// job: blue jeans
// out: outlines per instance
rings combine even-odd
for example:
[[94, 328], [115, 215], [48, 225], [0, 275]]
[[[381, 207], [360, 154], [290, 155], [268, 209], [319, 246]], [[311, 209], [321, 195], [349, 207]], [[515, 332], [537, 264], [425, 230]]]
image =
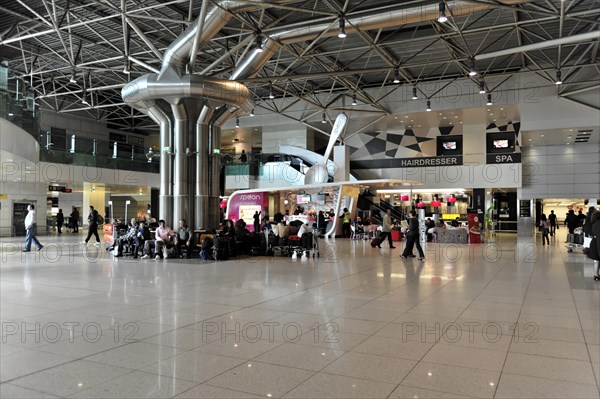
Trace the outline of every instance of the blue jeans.
[[35, 245], [36, 245], [38, 249], [43, 247], [41, 243], [40, 243], [36, 237], [37, 228], [37, 224], [33, 224], [30, 228], [26, 230], [26, 235], [25, 248], [26, 252], [31, 250], [31, 246], [32, 240]]

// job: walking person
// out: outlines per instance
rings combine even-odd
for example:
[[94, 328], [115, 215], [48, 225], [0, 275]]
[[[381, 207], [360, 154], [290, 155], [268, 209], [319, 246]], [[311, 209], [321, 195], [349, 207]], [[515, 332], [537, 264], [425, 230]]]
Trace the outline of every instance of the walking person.
[[62, 233], [62, 227], [64, 223], [64, 215], [62, 209], [59, 209], [59, 210], [56, 216], [56, 223], [58, 234], [59, 235], [63, 234]]
[[26, 235], [25, 246], [23, 252], [31, 252], [31, 246], [32, 242], [36, 245], [38, 252], [44, 247], [38, 240], [36, 236], [37, 230], [36, 216], [35, 207], [33, 204], [29, 204], [27, 210], [28, 208], [28, 213], [26, 216], [24, 223], [26, 231]]
[[95, 246], [100, 246], [100, 239], [98, 233], [98, 220], [99, 216], [97, 211], [95, 210], [93, 206], [89, 206], [90, 210], [88, 217], [88, 225], [89, 227], [88, 234], [84, 242], [86, 246], [92, 235], [95, 235], [96, 241]]
[[546, 245], [546, 243], [550, 246], [549, 239], [550, 225], [548, 220], [545, 214], [542, 214], [540, 220], [540, 227], [542, 234], [542, 245]]
[[246, 155], [245, 150], [242, 150], [241, 155], [239, 159], [242, 164], [246, 164], [247, 162], [247, 153]]
[[555, 233], [556, 235], [556, 230], [558, 227], [557, 222], [557, 218], [555, 213], [554, 215], [554, 210], [551, 210], [551, 213], [548, 215], [548, 219], [550, 227], [550, 236], [553, 236]]
[[[380, 236], [381, 242], [387, 236], [390, 248], [392, 249], [396, 248], [393, 244], [391, 233], [392, 227], [391, 211], [392, 210], [388, 209], [385, 216], [383, 218], [382, 232]], [[378, 248], [381, 248], [381, 245], [377, 245]]]
[[405, 260], [409, 257], [415, 257], [412, 252], [415, 244], [419, 253], [419, 260], [424, 260], [425, 258], [423, 250], [418, 239], [419, 237], [419, 224], [417, 219], [415, 210], [411, 210], [409, 213], [409, 219], [408, 221], [409, 225], [407, 235], [407, 240], [405, 248], [401, 256], [401, 258]]
[[71, 214], [70, 215], [70, 220], [71, 226], [73, 230], [73, 233], [78, 233], [78, 223], [80, 216], [79, 212], [78, 211], [74, 206]]

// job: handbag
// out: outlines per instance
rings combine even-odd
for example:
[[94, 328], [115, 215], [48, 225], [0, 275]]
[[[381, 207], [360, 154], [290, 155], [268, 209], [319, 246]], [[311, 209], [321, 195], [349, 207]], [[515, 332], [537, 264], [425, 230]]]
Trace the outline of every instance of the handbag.
[[590, 245], [592, 241], [592, 237], [588, 237], [586, 236], [583, 241], [583, 248], [590, 248]]

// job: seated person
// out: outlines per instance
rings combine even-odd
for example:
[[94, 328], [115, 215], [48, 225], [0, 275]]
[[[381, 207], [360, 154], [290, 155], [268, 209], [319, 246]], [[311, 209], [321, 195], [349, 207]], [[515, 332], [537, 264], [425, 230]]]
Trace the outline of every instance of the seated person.
[[425, 222], [425, 226], [427, 233], [427, 241], [430, 242], [433, 240], [433, 236], [430, 232], [429, 234], [429, 230], [435, 227], [435, 223], [431, 218], [427, 218]]
[[460, 226], [460, 222], [458, 216], [456, 219], [451, 222], [451, 226], [454, 227], [458, 227]]
[[155, 259], [163, 259], [163, 248], [167, 246], [170, 242], [172, 237], [178, 234], [167, 226], [165, 220], [159, 220], [159, 226], [156, 230], [155, 235], [155, 240], [146, 240], [144, 247], [144, 256], [141, 257], [144, 259], [150, 258], [151, 250], [154, 249], [155, 255]]
[[364, 234], [364, 225], [362, 220], [361, 217], [357, 217], [356, 224], [356, 229], [355, 234], [360, 235]]
[[134, 248], [133, 257], [137, 259], [140, 249], [144, 248], [146, 241], [150, 240], [150, 231], [148, 227], [146, 227], [145, 223], [142, 219], [139, 223], [136, 236], [134, 240], [135, 245]]
[[123, 248], [125, 243], [133, 244], [138, 231], [137, 223], [135, 218], [132, 218], [128, 229], [126, 233], [122, 236], [118, 237], [114, 245], [116, 245], [118, 253], [114, 257], [123, 257]]
[[182, 246], [187, 246], [186, 256], [188, 259], [191, 258], [192, 251], [191, 250], [193, 247], [193, 234], [191, 230], [187, 225], [186, 220], [181, 220], [179, 224], [179, 228], [175, 237], [175, 245], [177, 250], [177, 254], [182, 257]]

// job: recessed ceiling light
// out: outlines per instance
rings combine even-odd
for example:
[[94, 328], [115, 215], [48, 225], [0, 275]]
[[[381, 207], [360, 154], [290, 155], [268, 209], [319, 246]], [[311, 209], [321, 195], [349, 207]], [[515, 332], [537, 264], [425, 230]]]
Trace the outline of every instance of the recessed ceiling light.
[[462, 120], [461, 122], [460, 120], [460, 124], [463, 124]]
[[573, 132], [573, 129], [569, 129], [570, 132]]
[[410, 117], [407, 115], [404, 117], [407, 119]]
[[501, 111], [505, 110], [503, 109], [505, 108], [500, 108]]
[[570, 143], [568, 142], [565, 144], [570, 145]]
[[441, 113], [437, 114], [440, 116], [443, 114]]
[[543, 134], [541, 134], [541, 137], [545, 137], [545, 135]]
[[569, 134], [568, 138], [572, 138], [571, 134], [570, 136]]
[[398, 119], [397, 115], [396, 117], [395, 115], [394, 119]]
[[417, 127], [422, 127], [422, 125], [417, 125]]
[[457, 116], [453, 117], [456, 119], [459, 117]]
[[453, 125], [453, 123], [451, 122], [449, 122], [449, 125]]
[[487, 111], [491, 111], [492, 110], [488, 108]]
[[532, 139], [528, 139], [528, 141], [532, 141]]
[[493, 113], [488, 114], [491, 116], [493, 116]]
[[444, 116], [443, 118], [444, 120], [448, 118]]

